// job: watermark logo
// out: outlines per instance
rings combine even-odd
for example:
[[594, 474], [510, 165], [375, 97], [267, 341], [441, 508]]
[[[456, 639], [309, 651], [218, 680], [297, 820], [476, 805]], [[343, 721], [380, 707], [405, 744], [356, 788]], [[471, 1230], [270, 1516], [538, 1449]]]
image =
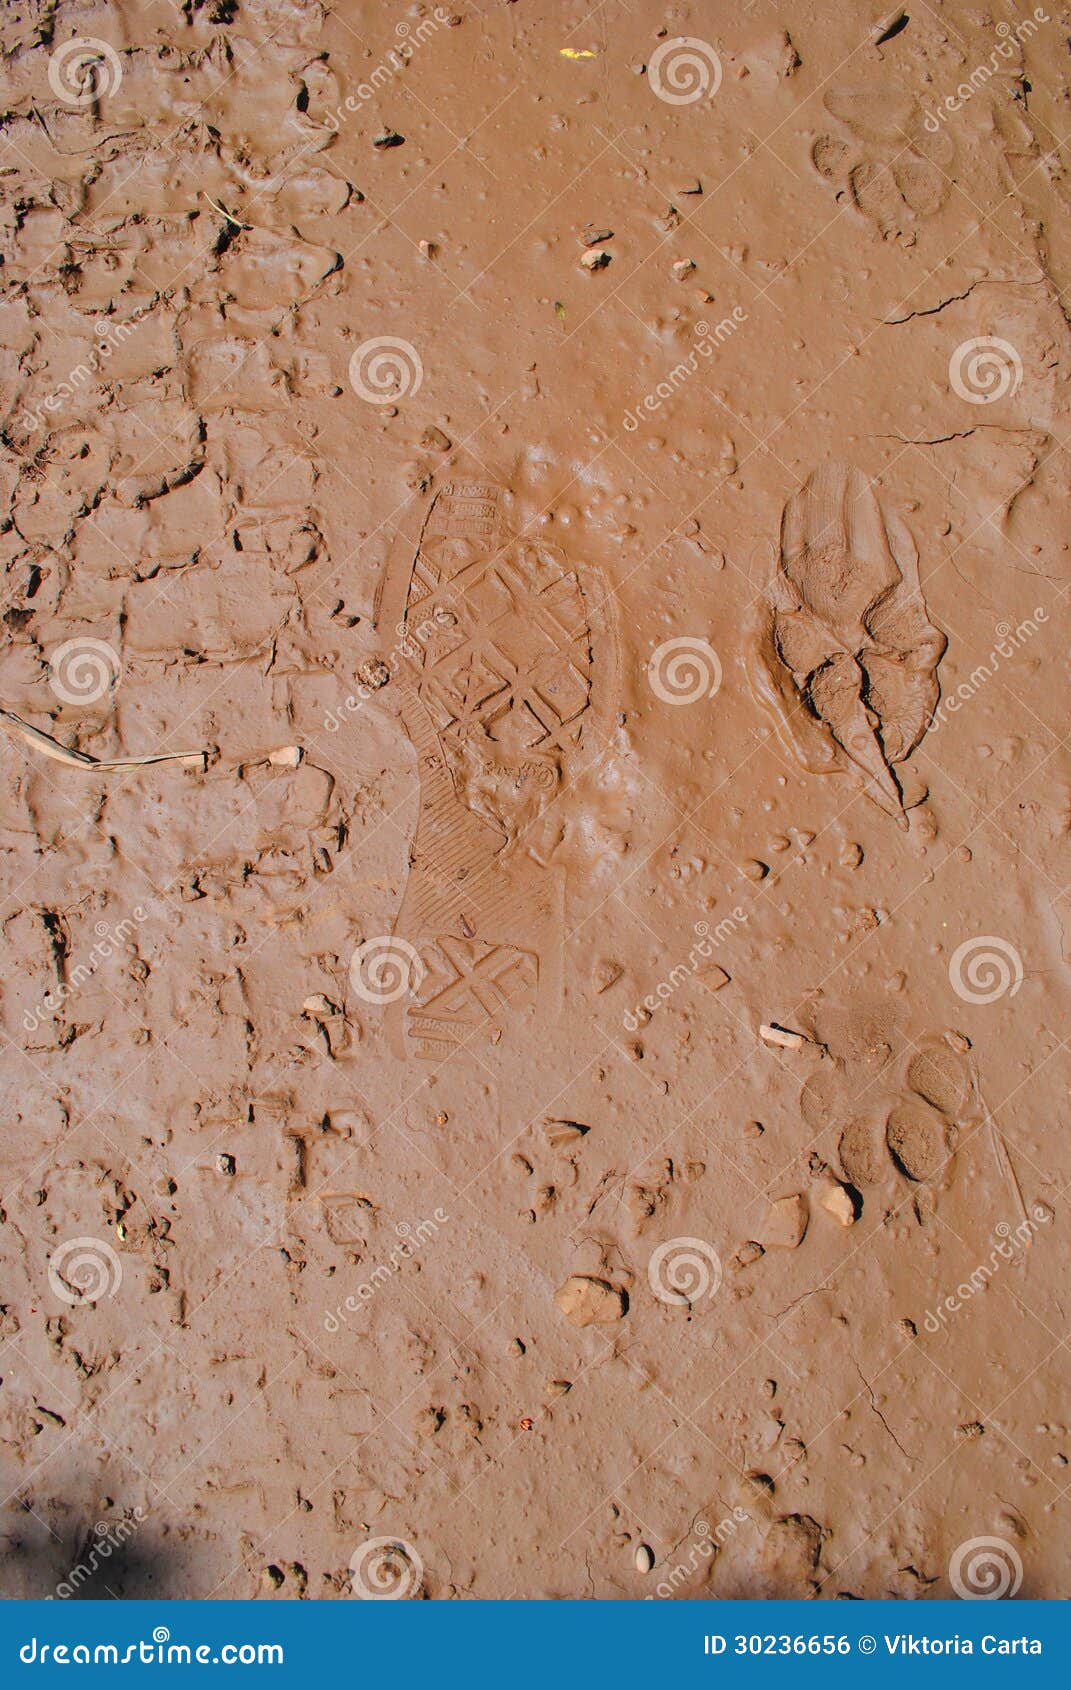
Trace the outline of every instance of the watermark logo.
[[657, 98], [670, 105], [687, 105], [715, 95], [720, 88], [723, 72], [719, 56], [710, 44], [699, 38], [681, 37], [668, 40], [660, 45], [649, 60], [647, 68], [648, 82]]
[[93, 1532], [78, 1561], [55, 1588], [55, 1599], [68, 1600], [75, 1596], [83, 1585], [92, 1582], [101, 1567], [129, 1541], [146, 1518], [144, 1509], [139, 1504], [132, 1510], [132, 1516], [112, 1523], [101, 1521], [95, 1524]]
[[19, 412], [15, 422], [29, 434], [34, 434], [40, 429], [73, 398], [88, 386], [92, 377], [102, 369], [115, 352], [134, 334], [141, 319], [151, 311], [149, 306], [135, 312], [123, 322], [101, 317], [93, 326], [97, 342], [87, 350], [83, 361], [71, 367], [64, 379], [33, 408]]
[[337, 132], [353, 113], [372, 100], [400, 73], [409, 65], [417, 48], [451, 20], [451, 14], [445, 7], [436, 7], [430, 17], [423, 18], [414, 26], [403, 20], [395, 25], [396, 43], [375, 67], [337, 107], [323, 118], [324, 125], [329, 129]]
[[324, 1330], [332, 1335], [337, 1334], [345, 1321], [372, 1300], [378, 1290], [400, 1272], [405, 1263], [415, 1257], [422, 1248], [436, 1236], [440, 1227], [448, 1223], [450, 1216], [441, 1207], [436, 1209], [432, 1218], [421, 1221], [415, 1228], [408, 1222], [399, 1222], [396, 1228], [399, 1241], [390, 1251], [385, 1260], [379, 1262], [366, 1279], [333, 1310], [326, 1313], [324, 1319]]
[[1014, 1229], [1008, 1222], [1002, 1221], [996, 1225], [988, 1261], [980, 1262], [968, 1277], [957, 1286], [955, 1291], [942, 1298], [935, 1309], [927, 1311], [923, 1323], [926, 1331], [935, 1334], [971, 1299], [985, 1289], [997, 1272], [1030, 1244], [1039, 1227], [1048, 1224], [1052, 1217], [1051, 1210], [1036, 1204], [1029, 1215], [1025, 1216]]
[[64, 703], [82, 705], [91, 704], [102, 698], [118, 680], [121, 673], [120, 659], [113, 647], [106, 642], [92, 638], [78, 637], [63, 643], [49, 655], [49, 684], [55, 695]]
[[957, 1548], [952, 1557], [949, 1569], [950, 1582], [957, 1595], [963, 1600], [993, 1600], [1014, 1597], [1023, 1582], [1023, 1566], [1019, 1553], [1011, 1542], [1005, 1538], [984, 1536], [968, 1540]]
[[396, 625], [397, 643], [386, 655], [373, 658], [365, 668], [366, 678], [359, 682], [354, 692], [349, 693], [337, 711], [326, 712], [323, 724], [325, 732], [337, 732], [349, 716], [359, 711], [367, 700], [392, 680], [404, 659], [421, 664], [426, 660], [428, 642], [436, 635], [458, 626], [459, 617], [451, 599], [435, 605], [430, 615], [414, 621], [404, 620]]
[[1008, 341], [995, 337], [976, 337], [960, 343], [951, 354], [948, 370], [950, 385], [959, 398], [974, 405], [990, 404], [1017, 392], [1023, 378], [1023, 364], [1017, 349]]
[[722, 665], [717, 653], [705, 639], [688, 636], [673, 638], [660, 645], [648, 661], [647, 676], [652, 692], [663, 702], [677, 706], [693, 704], [701, 699], [713, 698], [719, 690], [722, 680]]
[[122, 1267], [118, 1254], [106, 1241], [89, 1237], [80, 1237], [65, 1241], [53, 1251], [48, 1263], [48, 1281], [54, 1295], [69, 1306], [92, 1304], [115, 1295], [122, 1283]]
[[23, 1014], [23, 1027], [29, 1035], [37, 1032], [46, 1018], [58, 1014], [70, 998], [95, 975], [101, 964], [110, 959], [122, 945], [128, 944], [137, 931], [138, 925], [147, 918], [147, 911], [140, 905], [135, 907], [132, 916], [123, 918], [113, 926], [99, 920], [94, 927], [96, 938], [85, 959], [69, 967], [65, 966], [65, 975], [63, 981], [46, 993], [37, 1005]]
[[732, 1538], [741, 1526], [748, 1524], [749, 1516], [743, 1508], [738, 1506], [712, 1528], [706, 1518], [697, 1519], [693, 1528], [693, 1539], [685, 1559], [675, 1562], [673, 1566], [665, 1570], [649, 1600], [669, 1599], [692, 1580], [697, 1572], [710, 1562], [728, 1540]]
[[353, 956], [350, 967], [350, 981], [357, 995], [367, 1002], [380, 1005], [387, 1005], [418, 990], [425, 974], [425, 968], [416, 950], [409, 942], [394, 936], [378, 936], [367, 940], [358, 947]]
[[999, 669], [1002, 661], [1012, 658], [1016, 652], [1040, 631], [1039, 625], [1049, 621], [1048, 611], [1043, 607], [1035, 607], [1032, 615], [1015, 625], [1005, 620], [997, 623], [994, 628], [995, 640], [987, 659], [976, 665], [968, 676], [951, 691], [943, 695], [931, 723], [931, 732], [943, 726], [949, 717], [957, 713]]
[[383, 1600], [411, 1599], [419, 1593], [423, 1579], [423, 1563], [415, 1548], [405, 1540], [391, 1537], [377, 1537], [368, 1540], [355, 1551], [349, 1562], [352, 1594], [362, 1599]]
[[932, 135], [937, 133], [950, 114], [960, 111], [993, 77], [1008, 70], [1008, 61], [1015, 59], [1017, 47], [1037, 33], [1040, 24], [1052, 22], [1051, 18], [1042, 6], [1037, 6], [1031, 16], [1014, 25], [1002, 21], [996, 25], [996, 33], [1001, 39], [987, 60], [975, 66], [967, 79], [959, 84], [954, 94], [949, 94], [935, 112], [926, 112], [923, 125]]
[[692, 1237], [680, 1237], [665, 1242], [654, 1251], [648, 1262], [648, 1280], [655, 1297], [668, 1305], [689, 1307], [716, 1294], [722, 1282], [723, 1270], [719, 1255], [710, 1242]]
[[687, 957], [677, 964], [637, 1006], [626, 1011], [623, 1017], [623, 1026], [627, 1032], [634, 1033], [651, 1018], [657, 1009], [671, 997], [691, 978], [702, 975], [705, 963], [711, 960], [716, 946], [722, 943], [748, 920], [748, 914], [741, 906], [735, 906], [731, 913], [716, 924], [712, 931], [709, 921], [703, 919], [693, 924], [697, 942], [691, 946]]
[[61, 102], [73, 108], [86, 108], [102, 98], [117, 93], [122, 80], [122, 68], [118, 54], [111, 45], [97, 38], [75, 37], [56, 49], [50, 56], [47, 75], [51, 91]]
[[376, 405], [389, 405], [418, 392], [423, 380], [423, 365], [416, 348], [408, 340], [391, 336], [381, 336], [364, 341], [352, 354], [349, 364], [349, 380], [356, 394], [365, 402]]
[[1017, 993], [1024, 977], [1022, 961], [1018, 951], [1001, 936], [981, 935], [965, 941], [957, 947], [950, 960], [949, 978], [956, 995], [966, 1002], [978, 1005], [987, 1005]]
[[662, 407], [699, 369], [702, 360], [710, 358], [748, 319], [749, 314], [743, 306], [735, 305], [729, 315], [712, 325], [705, 320], [698, 321], [695, 326], [696, 345], [642, 399], [623, 414], [623, 426], [627, 432], [635, 432], [640, 424], [659, 411]]
[[114, 1667], [134, 1663], [149, 1666], [282, 1665], [285, 1659], [283, 1644], [249, 1643], [191, 1644], [172, 1642], [169, 1627], [161, 1625], [153, 1628], [151, 1639], [143, 1638], [137, 1641], [54, 1643], [32, 1636], [19, 1650], [19, 1660], [24, 1665], [73, 1666]]

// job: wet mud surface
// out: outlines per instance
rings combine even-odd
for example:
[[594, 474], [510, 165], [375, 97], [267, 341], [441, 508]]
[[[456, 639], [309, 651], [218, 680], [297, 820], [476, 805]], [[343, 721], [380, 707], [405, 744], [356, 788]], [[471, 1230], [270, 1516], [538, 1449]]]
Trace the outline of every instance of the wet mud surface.
[[314, 0], [14, 1], [3, 10], [0, 127], [0, 896], [0, 1588], [4, 1595], [354, 1599], [1063, 1596], [1069, 1588], [1071, 1441], [1067, 1415], [1068, 704], [1071, 13], [1062, 6], [757, 4], [321, 4]]

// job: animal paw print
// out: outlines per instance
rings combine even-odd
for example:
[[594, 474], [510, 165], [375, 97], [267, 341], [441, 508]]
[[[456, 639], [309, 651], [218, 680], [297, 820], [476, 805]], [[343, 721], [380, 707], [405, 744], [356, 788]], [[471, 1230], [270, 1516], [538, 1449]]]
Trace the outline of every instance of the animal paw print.
[[972, 1091], [970, 1073], [962, 1056], [941, 1038], [935, 1038], [918, 1047], [907, 1064], [902, 1091], [882, 1122], [868, 1113], [850, 1119], [840, 1133], [838, 1157], [847, 1179], [859, 1189], [882, 1182], [891, 1163], [899, 1174], [915, 1184], [950, 1182], [954, 1168], [953, 1160], [959, 1129], [969, 1114]]
[[833, 185], [839, 198], [844, 193], [884, 238], [914, 239], [915, 224], [939, 211], [947, 194], [948, 180], [941, 166], [949, 161], [940, 154], [951, 145], [944, 135], [936, 142], [925, 131], [915, 102], [904, 90], [843, 87], [830, 90], [823, 101], [829, 114], [843, 127], [840, 133], [819, 135], [812, 148], [811, 159], [819, 174]]

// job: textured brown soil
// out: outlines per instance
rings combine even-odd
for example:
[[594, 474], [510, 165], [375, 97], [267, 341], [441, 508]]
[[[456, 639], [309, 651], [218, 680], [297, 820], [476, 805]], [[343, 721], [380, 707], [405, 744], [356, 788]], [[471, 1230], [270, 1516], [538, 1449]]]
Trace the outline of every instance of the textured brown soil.
[[0, 868], [0, 1592], [9, 1597], [949, 1597], [995, 1562], [1021, 1596], [1066, 1596], [1071, 1572], [1067, 1343], [1068, 704], [1071, 10], [922, 0], [903, 23], [877, 0], [386, 4], [360, 0], [11, 0], [0, 19], [0, 445]]

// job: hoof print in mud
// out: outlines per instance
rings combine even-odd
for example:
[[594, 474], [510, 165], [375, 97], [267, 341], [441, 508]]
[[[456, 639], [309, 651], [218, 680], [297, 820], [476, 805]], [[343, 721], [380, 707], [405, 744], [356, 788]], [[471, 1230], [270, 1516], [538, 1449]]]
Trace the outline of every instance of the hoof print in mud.
[[930, 623], [920, 584], [918, 552], [905, 524], [882, 508], [867, 479], [855, 469], [833, 464], [816, 470], [784, 506], [778, 566], [761, 612], [756, 649], [749, 655], [749, 671], [757, 698], [773, 711], [782, 735], [801, 764], [813, 773], [852, 769], [879, 806], [906, 828], [907, 801], [900, 769], [930, 725], [940, 695], [936, 668], [946, 646], [945, 636]]

